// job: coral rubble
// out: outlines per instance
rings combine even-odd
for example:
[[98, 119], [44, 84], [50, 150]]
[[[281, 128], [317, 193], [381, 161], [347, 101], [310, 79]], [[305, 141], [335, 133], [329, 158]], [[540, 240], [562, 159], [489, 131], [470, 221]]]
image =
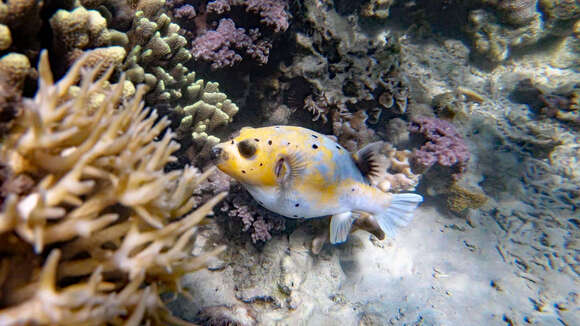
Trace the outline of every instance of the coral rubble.
[[536, 112], [541, 116], [554, 118], [563, 122], [569, 123], [576, 125], [580, 125], [580, 84], [572, 83], [564, 86], [558, 89], [550, 89], [544, 86], [538, 84], [529, 79], [524, 79], [519, 82], [512, 93], [512, 98], [518, 102], [527, 104]]
[[196, 201], [189, 197], [210, 171], [202, 175], [191, 167], [170, 171], [163, 170], [175, 158], [171, 155], [179, 147], [169, 129], [163, 133], [169, 123], [166, 117], [158, 120], [157, 112], [144, 108], [142, 98], [145, 93], [143, 85], [138, 87], [134, 96], [128, 95], [123, 75], [117, 84], [108, 83], [113, 67], [102, 73], [100, 67], [84, 68], [91, 53], [82, 57], [61, 80], [55, 83], [45, 51], [39, 63], [39, 88], [35, 98], [22, 100], [21, 110], [2, 147], [2, 160], [14, 176], [21, 176], [29, 181], [24, 190], [8, 192], [3, 184], [4, 203], [0, 216], [0, 325], [34, 324], [38, 325], [119, 324], [123, 323], [138, 324], [144, 319], [156, 324], [179, 323], [167, 309], [158, 294], [167, 290], [180, 291], [179, 279], [183, 274], [202, 268], [207, 257], [217, 254], [222, 248], [193, 257], [189, 252], [197, 226], [225, 194], [221, 193], [194, 210]]
[[469, 12], [469, 21], [467, 27], [468, 34], [472, 37], [474, 44], [474, 50], [494, 62], [500, 62], [508, 58], [512, 50], [532, 46], [550, 37], [562, 37], [570, 33], [576, 20], [580, 17], [580, 6], [577, 1], [571, 0], [507, 0], [503, 1], [481, 1], [477, 4], [475, 9]]

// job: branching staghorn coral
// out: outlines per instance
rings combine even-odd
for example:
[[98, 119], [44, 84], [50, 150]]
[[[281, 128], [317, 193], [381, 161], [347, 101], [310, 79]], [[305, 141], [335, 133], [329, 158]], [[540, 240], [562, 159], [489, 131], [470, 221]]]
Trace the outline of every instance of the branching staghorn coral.
[[154, 324], [180, 323], [166, 308], [159, 296], [161, 291], [180, 290], [178, 281], [183, 274], [202, 268], [207, 257], [220, 253], [223, 247], [195, 257], [189, 254], [196, 227], [226, 193], [219, 194], [192, 212], [198, 201], [190, 196], [213, 169], [201, 175], [192, 167], [166, 172], [163, 167], [176, 159], [172, 155], [180, 146], [171, 139], [175, 135], [169, 130], [160, 136], [170, 122], [165, 117], [156, 122], [158, 113], [145, 108], [141, 100], [146, 91], [144, 86], [138, 87], [134, 98], [125, 97], [124, 75], [115, 86], [108, 83], [113, 67], [101, 74], [102, 68], [83, 69], [91, 53], [82, 57], [59, 82], [54, 83], [47, 56], [44, 52], [39, 63], [39, 89], [35, 98], [23, 100], [21, 112], [2, 147], [2, 159], [15, 175], [28, 175], [35, 184], [21, 194], [11, 193], [7, 195], [0, 217], [0, 325], [35, 324], [39, 325], [118, 324], [138, 325], [144, 318]]

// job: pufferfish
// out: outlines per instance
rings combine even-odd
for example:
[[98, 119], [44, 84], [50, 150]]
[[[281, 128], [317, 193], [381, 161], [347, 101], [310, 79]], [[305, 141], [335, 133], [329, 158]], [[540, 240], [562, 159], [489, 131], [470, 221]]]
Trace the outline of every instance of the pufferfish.
[[241, 183], [258, 203], [269, 210], [289, 218], [311, 218], [331, 216], [330, 229], [330, 242], [334, 244], [345, 242], [355, 221], [362, 216], [371, 216], [383, 232], [390, 236], [394, 235], [396, 228], [407, 225], [411, 219], [413, 211], [423, 199], [420, 195], [411, 193], [392, 194], [386, 193], [371, 185], [368, 174], [375, 168], [372, 159], [377, 147], [371, 144], [352, 154], [327, 136], [302, 127], [290, 126], [272, 126], [260, 128], [243, 128], [237, 137], [227, 142], [221, 143], [212, 148], [212, 155], [218, 168]]

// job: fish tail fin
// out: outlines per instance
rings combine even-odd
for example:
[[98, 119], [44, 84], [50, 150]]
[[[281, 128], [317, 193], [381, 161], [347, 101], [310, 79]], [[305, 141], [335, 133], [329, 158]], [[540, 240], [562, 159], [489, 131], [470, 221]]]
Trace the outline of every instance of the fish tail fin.
[[403, 193], [401, 194], [393, 194], [393, 195], [390, 205], [380, 214], [376, 214], [375, 217], [381, 229], [390, 237], [394, 236], [398, 227], [404, 227], [410, 222], [413, 216], [413, 212], [423, 200], [423, 197], [417, 194], [407, 193]]

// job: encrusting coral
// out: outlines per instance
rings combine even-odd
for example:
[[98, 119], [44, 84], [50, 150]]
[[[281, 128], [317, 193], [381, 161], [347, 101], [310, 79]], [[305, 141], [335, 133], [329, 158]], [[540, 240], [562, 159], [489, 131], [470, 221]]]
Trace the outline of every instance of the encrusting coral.
[[207, 257], [220, 253], [221, 247], [195, 257], [189, 254], [198, 225], [226, 193], [220, 193], [192, 212], [198, 202], [190, 196], [213, 169], [201, 174], [192, 167], [165, 172], [165, 165], [176, 160], [171, 154], [179, 148], [170, 129], [161, 135], [170, 122], [166, 118], [158, 119], [157, 113], [145, 108], [141, 100], [146, 90], [140, 85], [133, 97], [124, 95], [126, 88], [123, 75], [117, 84], [109, 84], [112, 67], [102, 74], [100, 67], [83, 68], [89, 54], [77, 61], [60, 81], [55, 84], [45, 51], [39, 62], [39, 88], [35, 98], [22, 100], [21, 114], [17, 117], [2, 146], [2, 160], [15, 176], [27, 176], [32, 184], [21, 192], [7, 193], [0, 216], [0, 325], [38, 325], [120, 324], [137, 325], [144, 319], [153, 324], [184, 323], [172, 317], [159, 296], [162, 291], [180, 291], [179, 279], [183, 274], [202, 268]]

